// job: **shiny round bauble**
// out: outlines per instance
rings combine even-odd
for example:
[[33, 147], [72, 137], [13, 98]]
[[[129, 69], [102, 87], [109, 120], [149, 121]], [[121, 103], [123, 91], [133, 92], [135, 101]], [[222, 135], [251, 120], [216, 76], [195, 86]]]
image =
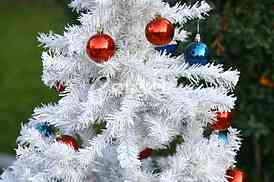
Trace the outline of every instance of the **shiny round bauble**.
[[196, 64], [205, 65], [209, 63], [210, 59], [210, 55], [209, 50], [207, 46], [207, 45], [200, 41], [196, 41], [191, 43], [186, 47], [185, 52], [185, 61], [189, 64], [191, 65]]
[[268, 87], [273, 87], [274, 89], [274, 82], [269, 78], [265, 76], [262, 76], [259, 81], [261, 85], [261, 86]]
[[228, 182], [247, 182], [247, 176], [245, 172], [239, 169], [235, 168], [236, 169], [231, 169], [227, 171], [227, 178]]
[[90, 59], [97, 63], [103, 63], [108, 61], [114, 55], [116, 48], [116, 46], [114, 40], [109, 35], [102, 33], [97, 33], [97, 34], [91, 37], [88, 42], [86, 48], [87, 55], [88, 55]]
[[226, 131], [222, 131], [218, 133], [218, 139], [220, 140], [225, 144], [229, 144], [228, 136], [228, 132]]
[[139, 153], [139, 159], [142, 160], [147, 158], [152, 155], [153, 151], [153, 149], [149, 148], [147, 148], [145, 149]]
[[37, 123], [35, 127], [39, 132], [42, 136], [47, 137], [54, 136], [54, 130], [52, 126], [50, 126], [50, 124], [46, 122], [41, 122], [43, 123]]
[[65, 87], [66, 89], [64, 82], [60, 81], [56, 81], [56, 82], [53, 87], [56, 91], [60, 93], [65, 91]]
[[172, 44], [163, 46], [157, 47], [155, 47], [155, 50], [159, 51], [162, 55], [163, 53], [168, 55], [175, 56], [177, 52], [178, 45], [176, 44]]
[[211, 124], [210, 123], [210, 128], [214, 130], [222, 131], [226, 130], [231, 126], [232, 116], [232, 112], [219, 112], [215, 113], [217, 114], [216, 120]]
[[170, 43], [173, 39], [175, 31], [175, 27], [174, 26], [170, 21], [165, 18], [159, 16], [154, 19], [146, 26], [145, 33], [147, 40], [151, 43], [155, 45], [166, 45]]
[[68, 145], [70, 147], [75, 150], [75, 151], [79, 149], [80, 147], [75, 138], [71, 136], [67, 135], [61, 135], [61, 136], [57, 138], [57, 141], [60, 143]]

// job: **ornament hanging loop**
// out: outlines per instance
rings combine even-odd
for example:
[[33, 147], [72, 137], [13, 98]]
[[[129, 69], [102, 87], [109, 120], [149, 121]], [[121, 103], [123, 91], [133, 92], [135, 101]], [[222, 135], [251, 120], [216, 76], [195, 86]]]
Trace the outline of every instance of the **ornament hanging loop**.
[[201, 33], [200, 32], [200, 19], [198, 19], [197, 22], [197, 34]]
[[196, 42], [200, 42], [201, 41], [200, 30], [200, 19], [198, 19], [197, 22], [197, 33], [195, 37], [195, 40]]

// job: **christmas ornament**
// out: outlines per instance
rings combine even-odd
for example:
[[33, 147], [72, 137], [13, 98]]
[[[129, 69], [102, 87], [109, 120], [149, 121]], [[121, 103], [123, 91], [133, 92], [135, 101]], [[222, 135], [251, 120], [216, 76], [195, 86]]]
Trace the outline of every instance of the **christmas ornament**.
[[56, 81], [56, 82], [53, 87], [56, 91], [60, 93], [60, 92], [64, 92], [65, 90], [65, 86], [64, 82], [60, 81]]
[[155, 50], [159, 51], [161, 54], [166, 53], [168, 55], [175, 56], [177, 52], [177, 49], [178, 45], [176, 44], [172, 44], [168, 45], [159, 47], [155, 47]]
[[228, 132], [226, 131], [222, 131], [218, 133], [218, 138], [225, 144], [229, 144], [228, 138], [227, 134], [228, 136]]
[[157, 15], [155, 19], [154, 19], [146, 26], [145, 33], [147, 40], [151, 43], [155, 45], [166, 45], [170, 43], [173, 39], [175, 31], [175, 28], [171, 22], [165, 18], [161, 17], [162, 16]]
[[41, 135], [45, 137], [49, 137], [54, 135], [54, 131], [53, 127], [48, 124], [50, 123], [44, 122], [42, 123], [40, 123], [36, 124], [35, 128], [38, 130]]
[[200, 41], [200, 34], [197, 34], [194, 42], [191, 43], [186, 47], [185, 52], [185, 61], [191, 65], [196, 64], [205, 65], [209, 63], [210, 57], [209, 50], [207, 46], [207, 45]]
[[247, 176], [245, 172], [239, 169], [238, 169], [234, 168], [236, 169], [231, 169], [227, 171], [227, 178], [228, 182], [247, 182]]
[[103, 33], [103, 29], [100, 27], [98, 27], [97, 30], [97, 34], [91, 37], [88, 42], [87, 44], [86, 51], [88, 55], [90, 58], [91, 59], [97, 63], [102, 63], [106, 62], [114, 55], [116, 48], [116, 46], [114, 40], [108, 35]]
[[65, 144], [71, 147], [72, 149], [77, 150], [80, 148], [79, 144], [77, 142], [72, 136], [66, 135], [62, 135], [59, 137], [57, 137], [57, 141], [60, 143]]
[[262, 86], [266, 87], [270, 87], [274, 88], [274, 82], [269, 78], [265, 76], [263, 76], [259, 79], [261, 80], [259, 81]]
[[228, 129], [231, 125], [232, 117], [232, 113], [230, 112], [217, 112], [217, 118], [215, 122], [214, 120], [214, 123], [209, 126], [214, 130], [223, 131]]
[[223, 56], [225, 52], [225, 48], [222, 44], [221, 34], [220, 36], [220, 34], [216, 34], [215, 37], [215, 39], [211, 45], [212, 48], [216, 50], [216, 54], [218, 57], [222, 57]]
[[140, 152], [139, 157], [140, 161], [141, 160], [145, 159], [152, 155], [153, 151], [151, 148], [148, 148], [144, 149], [144, 150]]

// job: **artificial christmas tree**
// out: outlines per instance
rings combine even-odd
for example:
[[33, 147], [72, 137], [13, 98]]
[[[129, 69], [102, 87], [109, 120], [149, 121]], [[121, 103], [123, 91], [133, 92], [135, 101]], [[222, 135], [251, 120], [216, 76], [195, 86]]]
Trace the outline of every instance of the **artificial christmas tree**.
[[[155, 50], [155, 45], [151, 44], [146, 29], [147, 25], [160, 13], [162, 18], [173, 24], [178, 23], [182, 24], [192, 19], [202, 19], [210, 9], [209, 5], [205, 2], [197, 3], [192, 6], [177, 5], [171, 8], [167, 3], [154, 0], [73, 0], [70, 6], [79, 11], [83, 10], [80, 20], [81, 25], [67, 27], [65, 35], [49, 34], [41, 34], [39, 39], [47, 50], [42, 54], [43, 64], [43, 82], [50, 87], [58, 82], [66, 83], [66, 92], [62, 92], [63, 98], [56, 104], [51, 104], [35, 109], [33, 116], [28, 123], [23, 126], [18, 140], [17, 159], [13, 166], [6, 170], [1, 177], [2, 182], [27, 182], [31, 181], [48, 182], [123, 182], [228, 182], [227, 171], [235, 166], [235, 157], [240, 145], [239, 131], [227, 126], [227, 142], [223, 142], [218, 135], [218, 130], [208, 134], [204, 131], [210, 130], [214, 123], [222, 121], [218, 115], [223, 112], [230, 112], [236, 99], [231, 93], [239, 80], [239, 72], [235, 70], [224, 70], [221, 65], [205, 64], [190, 64], [184, 61], [183, 56], [173, 57]], [[91, 37], [95, 35], [98, 24], [104, 28], [104, 32], [115, 46], [96, 48], [100, 55], [105, 55], [103, 50], [112, 52], [103, 59], [90, 54], [90, 49], [94, 50], [90, 45]], [[156, 155], [158, 150], [165, 150], [179, 136], [182, 141], [177, 144], [176, 149], [172, 155], [166, 156]], [[176, 30], [164, 41], [165, 44], [173, 39], [183, 41], [187, 36], [187, 32]], [[190, 84], [182, 83], [178, 84], [179, 77], [189, 80]], [[154, 39], [158, 35], [153, 33]]]

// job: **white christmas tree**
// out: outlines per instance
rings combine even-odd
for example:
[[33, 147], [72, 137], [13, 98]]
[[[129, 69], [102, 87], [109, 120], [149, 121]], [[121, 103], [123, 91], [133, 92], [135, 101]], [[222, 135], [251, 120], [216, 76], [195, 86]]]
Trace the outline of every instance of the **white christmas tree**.
[[[1, 177], [0, 182], [181, 182], [228, 182], [227, 170], [235, 165], [235, 157], [240, 145], [239, 133], [236, 129], [228, 128], [227, 142], [223, 142], [216, 131], [205, 137], [205, 130], [216, 121], [219, 112], [229, 112], [233, 109], [236, 98], [231, 94], [239, 78], [239, 72], [235, 70], [226, 70], [220, 65], [208, 64], [204, 65], [196, 64], [192, 65], [185, 61], [183, 56], [173, 57], [155, 50], [155, 46], [148, 41], [145, 34], [146, 25], [153, 20], [157, 14], [173, 23], [186, 24], [189, 20], [202, 19], [211, 9], [206, 2], [197, 3], [191, 6], [178, 4], [172, 7], [159, 0], [73, 0], [69, 5], [82, 14], [79, 19], [80, 25], [67, 26], [64, 35], [60, 35], [52, 33], [39, 35], [39, 40], [47, 50], [42, 54], [43, 66], [43, 74], [42, 78], [45, 84], [51, 87], [65, 87], [60, 100], [57, 104], [49, 104], [35, 109], [34, 114], [27, 124], [23, 125], [18, 141], [17, 159], [12, 166], [5, 170]], [[99, 63], [91, 59], [87, 53], [87, 44], [91, 37], [96, 34], [99, 25], [104, 28], [104, 32], [113, 38], [116, 49], [114, 55], [103, 63]], [[151, 151], [157, 151], [167, 149], [171, 142], [180, 135], [181, 141], [176, 146], [176, 151], [169, 155], [153, 155], [149, 157]], [[183, 41], [188, 37], [188, 33], [177, 28], [173, 40]], [[185, 78], [189, 83], [178, 84], [178, 78]], [[79, 147], [75, 142], [72, 137], [78, 138]], [[145, 157], [140, 156], [143, 151]], [[58, 130], [53, 132], [51, 128]]]

